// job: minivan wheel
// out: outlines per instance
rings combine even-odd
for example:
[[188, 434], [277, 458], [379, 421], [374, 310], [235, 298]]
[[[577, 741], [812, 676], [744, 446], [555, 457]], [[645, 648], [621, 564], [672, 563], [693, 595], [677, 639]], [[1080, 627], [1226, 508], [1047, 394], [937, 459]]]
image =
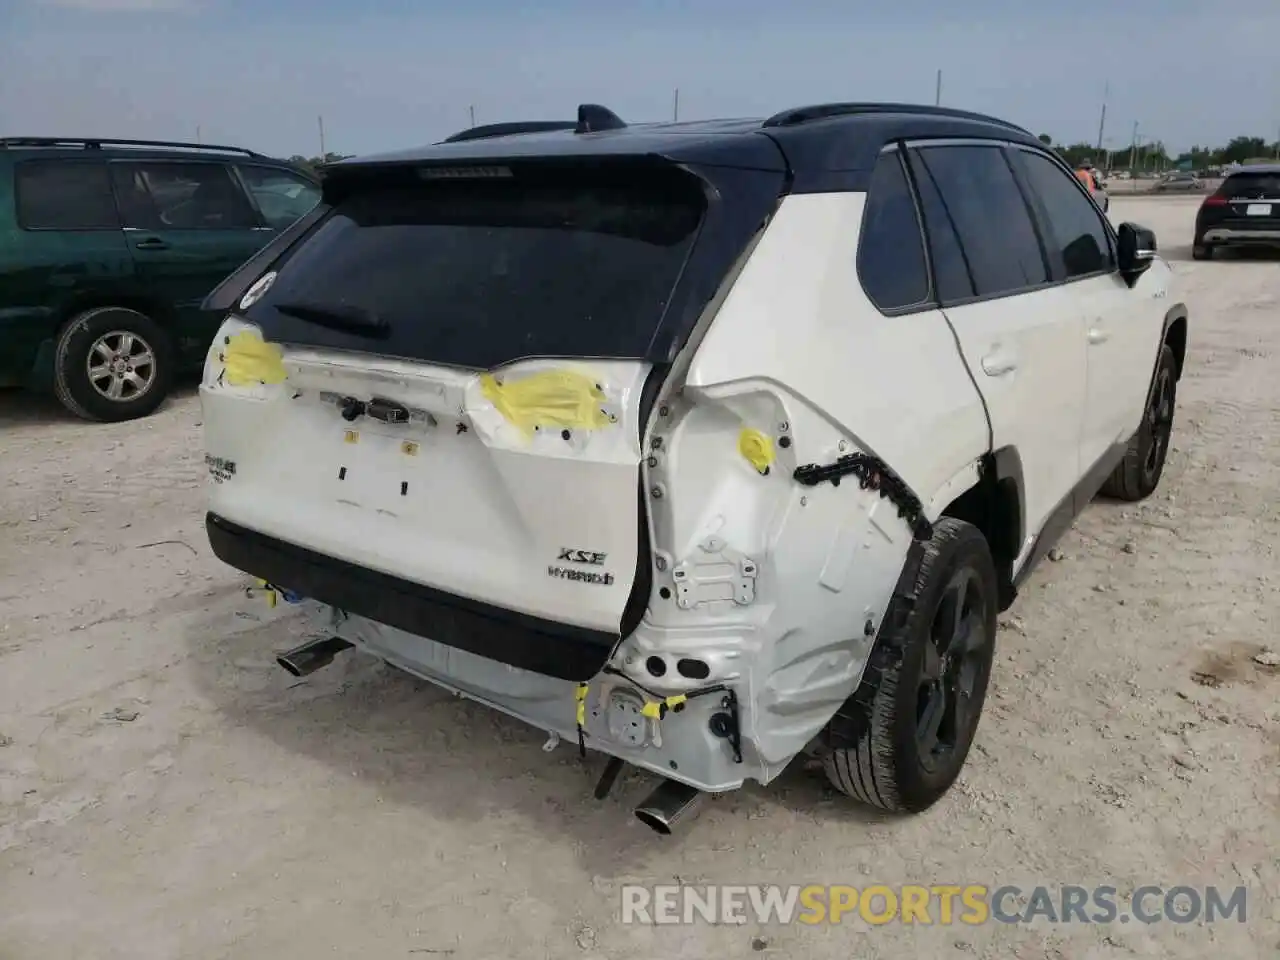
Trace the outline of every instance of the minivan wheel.
[[857, 698], [867, 703], [867, 722], [854, 747], [834, 749], [824, 757], [826, 774], [835, 787], [855, 799], [889, 811], [915, 813], [929, 808], [949, 790], [964, 764], [976, 732], [992, 668], [996, 634], [997, 576], [987, 540], [975, 526], [946, 516], [936, 523], [913, 587], [917, 600], [899, 631], [879, 638]]
[[1123, 459], [1098, 491], [1105, 497], [1132, 502], [1140, 501], [1150, 496], [1157, 488], [1163, 472], [1171, 439], [1176, 402], [1177, 364], [1172, 349], [1166, 344], [1162, 344], [1156, 371], [1141, 424], [1129, 444]]
[[1192, 251], [1193, 260], [1212, 260], [1214, 251], [1213, 246], [1201, 243], [1193, 244]]
[[155, 410], [167, 396], [172, 381], [173, 350], [169, 335], [146, 315], [125, 307], [100, 307], [75, 315], [62, 329], [57, 340], [54, 359], [54, 392], [58, 399], [71, 413], [88, 420], [118, 422], [146, 416]]

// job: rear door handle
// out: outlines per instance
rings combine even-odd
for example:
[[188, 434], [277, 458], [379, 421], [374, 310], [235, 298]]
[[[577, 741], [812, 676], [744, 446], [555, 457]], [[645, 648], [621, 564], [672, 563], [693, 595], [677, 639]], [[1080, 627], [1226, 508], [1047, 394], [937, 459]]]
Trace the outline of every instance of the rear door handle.
[[1017, 369], [1017, 358], [1013, 353], [997, 346], [989, 353], [981, 358], [981, 364], [983, 371], [989, 376], [1002, 376]]
[[1104, 343], [1110, 339], [1111, 334], [1099, 325], [1091, 325], [1088, 330], [1087, 338], [1090, 345], [1096, 345]]
[[164, 250], [169, 249], [170, 245], [165, 241], [161, 239], [152, 237], [140, 240], [135, 243], [136, 248], [142, 250]]

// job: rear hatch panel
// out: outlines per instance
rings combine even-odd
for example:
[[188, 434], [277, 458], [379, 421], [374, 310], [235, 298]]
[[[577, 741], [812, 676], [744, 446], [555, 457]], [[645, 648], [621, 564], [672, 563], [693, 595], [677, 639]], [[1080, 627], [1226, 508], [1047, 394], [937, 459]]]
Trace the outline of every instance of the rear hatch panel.
[[[723, 169], [714, 180], [649, 160], [602, 169], [564, 168], [455, 184], [422, 179], [419, 169], [382, 171], [326, 188], [333, 211], [276, 267], [278, 275], [228, 323], [211, 353], [201, 394], [212, 484], [210, 534], [216, 552], [234, 566], [317, 600], [499, 661], [567, 679], [586, 679], [604, 664], [617, 640], [637, 625], [649, 600], [650, 568], [640, 477], [642, 438], [665, 367], [732, 263], [775, 204], [784, 181], [780, 172]], [[278, 344], [282, 376], [253, 379], [235, 361], [242, 334]]]

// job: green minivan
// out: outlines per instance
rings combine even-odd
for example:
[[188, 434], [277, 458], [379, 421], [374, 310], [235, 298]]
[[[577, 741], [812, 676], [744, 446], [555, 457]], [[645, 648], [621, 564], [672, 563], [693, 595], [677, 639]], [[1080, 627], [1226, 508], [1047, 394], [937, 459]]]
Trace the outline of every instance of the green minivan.
[[162, 403], [176, 373], [199, 368], [222, 316], [201, 310], [202, 300], [219, 282], [318, 202], [321, 188], [311, 171], [240, 148], [158, 141], [34, 138], [0, 138], [0, 385], [51, 391], [70, 412], [90, 420], [121, 421], [148, 415]]

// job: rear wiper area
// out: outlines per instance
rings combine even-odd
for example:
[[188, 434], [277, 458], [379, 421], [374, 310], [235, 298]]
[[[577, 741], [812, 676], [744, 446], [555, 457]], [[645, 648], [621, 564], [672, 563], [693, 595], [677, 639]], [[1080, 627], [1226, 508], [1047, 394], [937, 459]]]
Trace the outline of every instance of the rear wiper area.
[[371, 311], [358, 307], [300, 303], [277, 303], [272, 305], [278, 312], [316, 325], [371, 338], [386, 338], [390, 333], [390, 325]]

